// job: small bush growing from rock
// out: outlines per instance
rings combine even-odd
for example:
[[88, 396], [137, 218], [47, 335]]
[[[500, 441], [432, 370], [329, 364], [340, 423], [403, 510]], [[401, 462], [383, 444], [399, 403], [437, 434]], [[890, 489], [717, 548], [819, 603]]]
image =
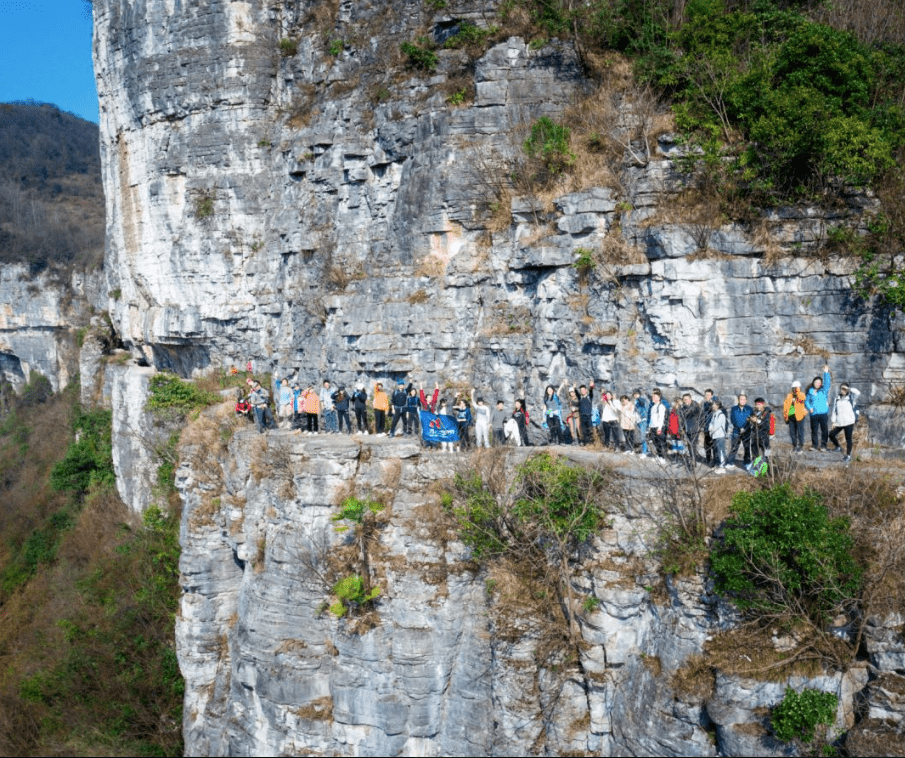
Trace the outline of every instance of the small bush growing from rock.
[[526, 154], [532, 158], [539, 159], [550, 174], [560, 173], [573, 164], [575, 160], [575, 156], [569, 148], [570, 131], [568, 127], [557, 124], [544, 115], [533, 124], [529, 135], [523, 144], [523, 148]]
[[734, 498], [722, 537], [711, 550], [711, 565], [716, 578], [716, 589], [729, 597], [742, 610], [755, 617], [794, 616], [821, 628], [835, 609], [853, 601], [859, 590], [862, 571], [852, 556], [853, 543], [848, 519], [830, 517], [821, 497], [810, 491], [798, 497], [787, 484], [754, 492], [740, 492]]
[[439, 61], [436, 53], [427, 46], [428, 42], [425, 38], [420, 38], [418, 44], [407, 42], [400, 44], [400, 51], [407, 57], [409, 66], [431, 73], [435, 71]]
[[221, 399], [216, 393], [203, 391], [190, 382], [184, 381], [172, 374], [160, 373], [153, 376], [149, 383], [149, 395], [146, 404], [146, 409], [153, 412], [160, 412], [169, 411], [184, 415], [193, 410], [216, 402]]
[[821, 724], [829, 726], [833, 723], [838, 703], [838, 697], [834, 694], [812, 689], [805, 689], [800, 694], [787, 686], [783, 701], [772, 710], [771, 721], [774, 732], [778, 739], [785, 741], [799, 740], [805, 743], [813, 742], [817, 725]]
[[366, 591], [364, 583], [360, 576], [355, 575], [343, 578], [336, 583], [331, 591], [339, 598], [338, 602], [330, 606], [329, 611], [341, 619], [348, 611], [362, 606], [378, 597], [380, 593], [379, 586]]

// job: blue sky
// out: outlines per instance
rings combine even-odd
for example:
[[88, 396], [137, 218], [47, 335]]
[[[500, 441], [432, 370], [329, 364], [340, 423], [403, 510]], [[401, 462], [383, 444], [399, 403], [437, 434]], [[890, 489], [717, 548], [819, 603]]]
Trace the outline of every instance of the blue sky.
[[83, 0], [0, 0], [0, 102], [29, 99], [52, 103], [83, 118], [98, 123], [98, 105], [92, 67], [92, 44], [90, 6]]

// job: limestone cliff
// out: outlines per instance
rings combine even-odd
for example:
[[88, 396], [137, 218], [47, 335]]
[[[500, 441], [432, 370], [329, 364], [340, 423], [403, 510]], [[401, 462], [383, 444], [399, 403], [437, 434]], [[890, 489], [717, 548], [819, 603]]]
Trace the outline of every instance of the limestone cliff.
[[[440, 50], [434, 74], [407, 67], [398, 45], [426, 33], [442, 40], [465, 19], [487, 26], [494, 17], [494, 4], [448, 3], [436, 13], [424, 2], [360, 3], [175, 2], [162, 0], [105, 0], [95, 3], [95, 49], [108, 225], [107, 257], [115, 325], [128, 345], [154, 365], [187, 374], [206, 366], [255, 363], [263, 369], [300, 370], [303, 378], [348, 382], [409, 375], [485, 386], [504, 396], [538, 397], [545, 383], [593, 378], [625, 388], [648, 383], [730, 395], [743, 389], [778, 400], [794, 378], [809, 379], [828, 358], [837, 376], [862, 388], [876, 438], [902, 446], [905, 438], [885, 400], [905, 376], [902, 318], [851, 295], [851, 262], [812, 254], [835, 223], [855, 223], [870, 197], [851, 195], [844, 211], [780, 207], [747, 227], [702, 220], [676, 210], [678, 147], [667, 133], [585, 180], [578, 176], [557, 196], [518, 196], [500, 167], [519, 150], [527, 125], [542, 114], [557, 115], [594, 94], [570, 46], [555, 41], [538, 49], [513, 36], [472, 60], [462, 50]], [[586, 277], [573, 266], [578, 248], [607, 258]], [[615, 128], [632, 122], [633, 102], [625, 96]], [[463, 92], [463, 104], [449, 102], [453, 92]]]
[[46, 271], [34, 277], [26, 264], [5, 264], [0, 272], [0, 378], [9, 382], [19, 391], [29, 380], [32, 372], [37, 372], [48, 378], [55, 392], [65, 388], [79, 372], [80, 352], [93, 313], [106, 307], [106, 296], [103, 272], [70, 272], [62, 277]]
[[[876, 201], [861, 192], [842, 198], [837, 208], [776, 208], [749, 225], [726, 224], [682, 207], [681, 147], [668, 129], [611, 162], [537, 192], [509, 180], [527, 128], [539, 115], [559, 116], [598, 94], [569, 44], [500, 37], [478, 55], [441, 49], [433, 73], [409, 67], [399, 44], [428, 34], [442, 41], [466, 19], [486, 27], [494, 18], [496, 3], [399, 1], [389, 3], [142, 0], [96, 0], [93, 5], [107, 223], [106, 272], [114, 327], [140, 364], [115, 365], [109, 376], [119, 492], [135, 511], [150, 503], [155, 463], [146, 444], [145, 394], [154, 368], [182, 373], [244, 364], [342, 383], [403, 378], [480, 387], [490, 394], [538, 402], [544, 384], [595, 379], [623, 390], [639, 385], [732, 395], [743, 389], [778, 402], [793, 379], [809, 380], [824, 362], [862, 390], [872, 438], [905, 447], [905, 428], [889, 399], [905, 378], [903, 318], [851, 295], [853, 262], [818, 252], [834, 224], [857, 226]], [[579, 590], [600, 602], [581, 625], [586, 646], [580, 679], [564, 680], [536, 666], [532, 636], [500, 628], [486, 581], [451, 534], [430, 532], [431, 485], [451, 473], [451, 465], [407, 443], [324, 441], [240, 431], [229, 439], [212, 427], [189, 440], [177, 481], [185, 507], [178, 652], [187, 683], [184, 735], [189, 753], [506, 754], [552, 753], [742, 755], [780, 752], [763, 730], [763, 714], [782, 694], [782, 686], [720, 674], [707, 697], [677, 695], [670, 677], [731, 619], [700, 580], [668, 583], [652, 594], [656, 572], [643, 537], [657, 523], [656, 511], [618, 512], [587, 558]], [[311, 555], [341, 546], [329, 520], [339, 490], [353, 482], [391, 492], [373, 571], [384, 592], [373, 628], [363, 631], [318, 610], [324, 596]], [[879, 620], [868, 645], [875, 677], [862, 666], [808, 683], [841, 696], [837, 726], [850, 726], [864, 702], [872, 719], [901, 722], [901, 642], [896, 619]], [[613, 129], [625, 131], [637, 116], [631, 97], [620, 97]], [[627, 471], [641, 490], [657, 489], [658, 474], [640, 468]], [[596, 265], [576, 266], [584, 250]]]
[[[632, 496], [627, 502], [613, 494], [609, 526], [594, 539], [575, 572], [574, 589], [580, 598], [594, 598], [579, 619], [583, 641], [580, 665], [548, 666], [537, 656], [542, 630], [530, 619], [530, 600], [514, 598], [511, 576], [481, 570], [444, 519], [438, 504], [443, 484], [468, 459], [423, 451], [417, 444], [396, 440], [360, 442], [341, 437], [314, 438], [278, 432], [263, 437], [242, 423], [229, 441], [217, 431], [234, 425], [227, 405], [190, 427], [177, 483], [184, 501], [181, 568], [184, 593], [176, 641], [186, 684], [185, 739], [188, 754], [255, 755], [310, 753], [396, 755], [782, 755], [789, 749], [769, 736], [764, 715], [782, 699], [786, 684], [832, 692], [839, 697], [836, 728], [851, 729], [857, 716], [869, 717], [888, 741], [905, 716], [900, 690], [905, 651], [893, 617], [868, 628], [869, 658], [846, 671], [773, 681], [722, 672], [719, 667], [752, 667], [746, 647], [732, 652], [695, 686], [682, 687], [675, 678], [717, 633], [736, 623], [731, 609], [719, 602], [700, 578], [664, 581], [649, 554], [665, 490], [676, 483], [653, 463], [618, 466]], [[380, 601], [366, 619], [336, 618], [326, 610], [331, 562], [347, 560], [348, 535], [335, 528], [336, 503], [350, 494], [380, 496], [387, 505], [369, 549], [371, 579], [380, 589]], [[581, 465], [598, 465], [597, 453], [568, 453]], [[513, 449], [502, 468], [509, 473], [527, 454]]]

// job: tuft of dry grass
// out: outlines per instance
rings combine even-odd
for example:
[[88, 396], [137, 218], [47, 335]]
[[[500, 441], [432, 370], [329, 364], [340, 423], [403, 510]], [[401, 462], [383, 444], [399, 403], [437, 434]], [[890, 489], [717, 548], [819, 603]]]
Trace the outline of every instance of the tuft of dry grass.
[[670, 680], [670, 684], [677, 694], [687, 698], [698, 700], [706, 700], [711, 696], [715, 688], [715, 671], [709, 659], [705, 655], [695, 654], [690, 656], [676, 671]]
[[406, 299], [410, 304], [420, 304], [426, 302], [430, 299], [428, 293], [424, 289], [420, 289], [409, 295]]
[[898, 410], [899, 409], [905, 408], [905, 384], [900, 385], [895, 385], [890, 387], [884, 402], [891, 404]]
[[325, 696], [311, 702], [299, 708], [289, 711], [301, 719], [312, 721], [322, 721], [333, 722], [333, 699], [329, 696]]

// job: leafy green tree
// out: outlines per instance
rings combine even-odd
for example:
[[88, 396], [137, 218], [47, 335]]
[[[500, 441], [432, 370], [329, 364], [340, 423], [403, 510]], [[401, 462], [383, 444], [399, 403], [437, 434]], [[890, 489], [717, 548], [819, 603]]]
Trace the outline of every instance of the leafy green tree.
[[53, 488], [59, 491], [68, 491], [78, 496], [84, 495], [92, 485], [109, 486], [115, 482], [115, 476], [112, 463], [112, 421], [111, 412], [106, 410], [84, 411], [77, 407], [73, 427], [77, 439], [69, 447], [64, 457], [51, 471], [50, 481]]
[[717, 591], [731, 599], [741, 610], [756, 618], [794, 617], [821, 630], [836, 609], [853, 603], [859, 591], [862, 570], [852, 556], [853, 542], [847, 519], [830, 517], [820, 497], [812, 493], [796, 495], [787, 484], [753, 492], [739, 492], [734, 498], [720, 539], [714, 543], [711, 553], [711, 565]]
[[481, 563], [504, 559], [518, 567], [536, 588], [532, 592], [555, 598], [555, 605], [565, 626], [565, 637], [573, 647], [580, 637], [577, 619], [579, 604], [572, 586], [572, 563], [574, 552], [606, 524], [604, 502], [613, 489], [613, 476], [609, 472], [586, 469], [545, 452], [532, 457], [517, 468], [510, 488], [502, 484], [505, 474], [501, 466], [483, 475], [476, 470], [456, 476], [454, 482], [455, 496], [447, 505], [457, 523], [460, 539], [471, 548], [473, 557]]

